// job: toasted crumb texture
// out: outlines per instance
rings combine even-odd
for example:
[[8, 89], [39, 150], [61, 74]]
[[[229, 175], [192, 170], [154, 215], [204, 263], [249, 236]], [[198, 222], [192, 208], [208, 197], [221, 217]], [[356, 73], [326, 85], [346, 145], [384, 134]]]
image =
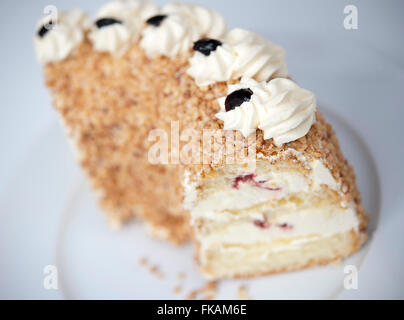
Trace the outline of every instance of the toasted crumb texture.
[[214, 299], [217, 293], [217, 289], [218, 283], [217, 281], [208, 281], [202, 288], [194, 290], [191, 291], [186, 298], [186, 300], [193, 300], [197, 299], [204, 300], [210, 300]]
[[[52, 92], [54, 103], [72, 139], [77, 146], [80, 163], [90, 178], [93, 188], [99, 191], [101, 204], [113, 225], [118, 225], [135, 216], [145, 220], [151, 233], [156, 237], [169, 240], [173, 243], [180, 244], [190, 239], [189, 215], [183, 208], [183, 172], [200, 173], [202, 177], [211, 174], [225, 164], [227, 150], [222, 139], [217, 141], [221, 147], [219, 156], [208, 158], [205, 165], [156, 165], [149, 162], [148, 155], [150, 148], [157, 141], [148, 141], [150, 130], [163, 129], [170, 136], [171, 120], [179, 121], [180, 131], [190, 128], [200, 131], [204, 129], [223, 129], [223, 124], [214, 115], [220, 110], [217, 99], [226, 95], [228, 83], [219, 83], [200, 89], [186, 73], [187, 59], [173, 61], [163, 57], [151, 60], [147, 58], [142, 50], [135, 44], [119, 59], [108, 54], [94, 51], [87, 39], [64, 61], [48, 64], [45, 68], [46, 83]], [[361, 223], [361, 231], [366, 229], [366, 217], [360, 202], [360, 195], [356, 185], [354, 172], [342, 154], [336, 137], [330, 125], [326, 123], [321, 114], [317, 113], [317, 121], [305, 137], [277, 148], [271, 140], [264, 140], [262, 132], [257, 130], [257, 154], [266, 157], [277, 156], [281, 160], [300, 161], [287, 150], [297, 150], [308, 160], [321, 158], [342, 188], [341, 201], [349, 202], [354, 200]], [[236, 131], [236, 144], [247, 140]]]
[[188, 88], [192, 82], [185, 74], [184, 62], [174, 63], [164, 58], [149, 61], [136, 45], [124, 57], [117, 59], [108, 54], [94, 51], [89, 43], [85, 41], [67, 60], [46, 65], [46, 83], [53, 93], [54, 105], [59, 112], [70, 136], [78, 147], [80, 163], [90, 178], [94, 188], [100, 191], [101, 197], [100, 202], [113, 224], [119, 224], [136, 215], [148, 222], [152, 234], [179, 244], [189, 239], [188, 217], [182, 207], [181, 179], [178, 165], [153, 165], [148, 160], [148, 150], [155, 142], [147, 142], [150, 130], [157, 128], [170, 132], [170, 119], [178, 120], [184, 112], [186, 100], [185, 96], [190, 97], [192, 89]]

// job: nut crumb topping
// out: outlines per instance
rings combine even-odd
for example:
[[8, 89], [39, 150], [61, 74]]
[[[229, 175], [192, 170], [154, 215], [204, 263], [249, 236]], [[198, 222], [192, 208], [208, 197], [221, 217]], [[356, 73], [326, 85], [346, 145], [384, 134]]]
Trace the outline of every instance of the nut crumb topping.
[[[145, 220], [175, 245], [190, 240], [189, 216], [182, 206], [183, 200], [182, 176], [185, 170], [192, 174], [201, 173], [202, 179], [224, 165], [227, 154], [223, 140], [217, 140], [222, 147], [218, 156], [208, 158], [210, 164], [196, 165], [153, 165], [148, 160], [148, 151], [153, 143], [148, 141], [150, 130], [158, 128], [170, 133], [170, 120], [178, 120], [181, 130], [191, 128], [198, 130], [207, 129], [223, 129], [223, 123], [214, 116], [220, 109], [217, 99], [226, 95], [228, 82], [218, 83], [205, 87], [198, 87], [192, 78], [186, 74], [188, 63], [186, 58], [174, 60], [162, 57], [150, 60], [135, 43], [122, 57], [117, 58], [105, 53], [94, 51], [87, 39], [66, 60], [47, 64], [45, 68], [46, 83], [53, 95], [54, 104], [67, 128], [69, 135], [78, 147], [80, 163], [87, 173], [95, 189], [100, 191], [101, 196], [100, 203], [112, 220], [124, 222], [135, 216]], [[307, 170], [306, 165], [295, 153], [301, 154], [306, 160], [321, 159], [331, 171], [338, 184], [342, 186], [341, 201], [348, 203], [353, 200], [361, 220], [361, 231], [366, 227], [366, 218], [361, 204], [353, 170], [343, 155], [334, 132], [318, 111], [317, 120], [307, 135], [277, 148], [271, 140], [264, 140], [262, 131], [257, 131], [256, 148], [257, 156], [268, 161], [290, 161], [300, 164], [303, 170]], [[235, 137], [235, 146], [248, 151], [246, 139], [237, 131]]]

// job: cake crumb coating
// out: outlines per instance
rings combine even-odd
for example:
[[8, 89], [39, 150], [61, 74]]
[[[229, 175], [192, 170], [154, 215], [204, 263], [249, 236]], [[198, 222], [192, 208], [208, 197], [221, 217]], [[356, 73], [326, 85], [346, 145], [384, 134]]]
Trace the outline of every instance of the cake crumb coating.
[[[80, 163], [90, 178], [93, 187], [100, 192], [100, 202], [112, 223], [119, 225], [133, 217], [139, 217], [146, 222], [156, 237], [167, 239], [176, 244], [185, 243], [190, 237], [189, 215], [183, 208], [183, 191], [182, 180], [184, 171], [201, 174], [202, 178], [225, 164], [226, 152], [224, 141], [219, 138], [220, 156], [201, 165], [151, 164], [148, 159], [148, 151], [155, 141], [148, 141], [149, 132], [154, 129], [163, 129], [170, 137], [171, 121], [179, 121], [180, 131], [190, 128], [200, 131], [204, 129], [223, 129], [223, 123], [214, 116], [220, 109], [217, 99], [226, 95], [228, 83], [224, 82], [200, 88], [186, 72], [189, 65], [187, 58], [174, 60], [163, 57], [149, 59], [136, 43], [122, 57], [114, 57], [109, 54], [95, 51], [87, 38], [68, 58], [62, 61], [46, 64], [45, 69], [46, 83], [52, 93], [54, 104], [61, 116], [70, 136], [78, 147]], [[360, 194], [356, 185], [354, 171], [343, 156], [334, 131], [318, 111], [316, 121], [307, 135], [298, 140], [276, 147], [272, 140], [264, 140], [262, 131], [257, 130], [256, 151], [261, 157], [269, 157], [270, 161], [291, 161], [299, 163], [305, 168], [305, 163], [290, 150], [297, 150], [306, 160], [321, 159], [341, 187], [341, 202], [348, 203], [354, 201], [361, 224], [360, 228], [362, 232], [366, 229], [366, 216], [361, 205]], [[239, 132], [235, 132], [236, 140], [245, 144], [242, 148], [247, 149], [246, 140]]]

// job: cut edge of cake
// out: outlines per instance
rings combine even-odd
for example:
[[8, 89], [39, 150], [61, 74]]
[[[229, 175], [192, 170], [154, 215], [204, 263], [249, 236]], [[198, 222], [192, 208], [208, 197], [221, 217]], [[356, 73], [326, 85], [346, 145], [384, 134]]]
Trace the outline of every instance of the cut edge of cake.
[[[185, 202], [189, 207], [197, 250], [196, 257], [203, 273], [209, 279], [250, 277], [287, 271], [298, 270], [316, 265], [321, 265], [340, 260], [357, 251], [366, 240], [367, 217], [363, 209], [353, 170], [343, 156], [335, 134], [330, 125], [326, 123], [322, 115], [317, 111], [315, 124], [304, 139], [279, 148], [262, 139], [262, 132], [258, 134], [256, 162], [252, 164], [247, 162], [229, 165], [222, 163], [214, 167], [201, 168], [199, 172], [186, 172], [185, 187]], [[235, 263], [235, 259], [239, 259], [245, 263]], [[318, 250], [317, 256], [313, 250]]]

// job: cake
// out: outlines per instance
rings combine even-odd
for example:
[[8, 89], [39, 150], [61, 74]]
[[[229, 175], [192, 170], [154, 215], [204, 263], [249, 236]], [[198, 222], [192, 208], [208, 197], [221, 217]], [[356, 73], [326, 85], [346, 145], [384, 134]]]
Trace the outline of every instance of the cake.
[[46, 16], [40, 20], [34, 40], [34, 45], [56, 108], [79, 161], [100, 199], [100, 203], [113, 227], [119, 227], [132, 218], [141, 219], [152, 236], [178, 244], [193, 240], [197, 260], [203, 274], [210, 279], [248, 277], [302, 269], [339, 260], [357, 251], [366, 239], [366, 216], [363, 209], [353, 170], [341, 152], [335, 133], [317, 109], [315, 95], [296, 84], [289, 75], [283, 48], [250, 31], [239, 29], [227, 30], [225, 19], [215, 11], [196, 5], [175, 3], [159, 8], [150, 2], [137, 0], [117, 0], [104, 5], [93, 20], [78, 8], [58, 15], [57, 22]]

